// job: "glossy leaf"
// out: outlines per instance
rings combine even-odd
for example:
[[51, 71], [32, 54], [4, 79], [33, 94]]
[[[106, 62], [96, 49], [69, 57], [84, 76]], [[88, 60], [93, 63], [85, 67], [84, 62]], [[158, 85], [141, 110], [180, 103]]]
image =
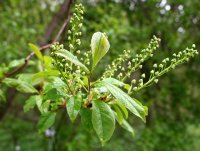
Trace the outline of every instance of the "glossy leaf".
[[48, 112], [43, 114], [42, 115], [38, 123], [39, 133], [40, 131], [40, 133], [45, 131], [45, 130], [49, 128], [53, 125], [55, 121], [56, 113], [52, 112]]
[[67, 111], [71, 121], [72, 121], [73, 123], [76, 118], [80, 110], [82, 101], [80, 97], [74, 96], [70, 97], [71, 98], [67, 101], [66, 105]]
[[95, 32], [97, 33], [94, 33], [91, 40], [91, 44], [92, 54], [93, 64], [92, 68], [94, 68], [102, 58], [108, 51], [110, 47], [110, 46], [109, 42], [104, 34], [100, 32]]
[[76, 56], [75, 56], [70, 52], [64, 49], [58, 51], [55, 53], [59, 56], [63, 57], [67, 60], [68, 60], [74, 64], [81, 67], [85, 72], [89, 73], [89, 71], [87, 67], [78, 60]]
[[41, 52], [37, 46], [31, 43], [28, 44], [29, 46], [35, 54], [39, 60], [43, 61], [43, 56]]
[[97, 134], [103, 146], [109, 139], [110, 139], [114, 131], [115, 127], [115, 118], [113, 112], [109, 106], [104, 102], [100, 101], [93, 101], [92, 106], [92, 121], [93, 127]]
[[145, 122], [146, 122], [146, 118], [145, 118], [147, 115], [147, 107], [142, 105], [141, 103], [138, 103], [138, 101], [133, 99], [127, 94], [117, 87], [111, 84], [104, 82], [102, 82], [103, 84], [117, 100], [118, 101], [124, 106], [128, 109], [134, 114], [139, 117]]

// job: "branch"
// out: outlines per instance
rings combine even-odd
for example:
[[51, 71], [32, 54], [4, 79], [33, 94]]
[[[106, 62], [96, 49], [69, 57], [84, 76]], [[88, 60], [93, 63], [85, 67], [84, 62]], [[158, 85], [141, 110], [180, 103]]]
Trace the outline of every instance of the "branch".
[[[48, 26], [46, 32], [44, 33], [46, 33], [44, 37], [45, 41], [49, 41], [49, 40], [52, 35], [54, 30], [55, 31], [57, 27], [57, 26], [61, 21], [62, 20], [64, 20], [64, 22], [60, 29], [55, 36], [53, 40], [50, 44], [43, 45], [43, 46], [39, 48], [41, 52], [49, 48], [54, 42], [59, 40], [59, 38], [64, 31], [67, 26], [69, 21], [70, 13], [69, 14], [70, 7], [72, 3], [72, 0], [64, 0], [66, 1], [62, 4], [61, 9], [58, 13], [59, 15], [54, 16], [52, 20]], [[7, 96], [6, 99], [7, 101], [5, 106], [4, 107], [0, 106], [0, 120], [2, 120], [6, 113], [8, 109], [12, 102], [12, 101], [16, 94], [16, 90], [12, 88], [9, 88], [7, 92]], [[23, 64], [20, 66], [15, 68], [11, 71], [5, 74], [3, 78], [1, 80], [0, 78], [0, 82], [4, 79], [13, 75], [17, 73], [27, 67], [27, 65], [29, 61], [35, 54], [32, 51], [24, 60], [24, 64]], [[59, 19], [60, 21], [58, 24]], [[50, 29], [52, 30], [47, 30]], [[65, 16], [65, 20], [64, 18]], [[49, 32], [50, 31], [52, 32]]]
[[[2, 80], [15, 74], [20, 71], [26, 67], [29, 61], [35, 54], [34, 52], [30, 53], [25, 59], [24, 62], [25, 63], [20, 66], [15, 68], [11, 71], [5, 74], [5, 75], [1, 80], [2, 82]], [[49, 44], [43, 46], [38, 49], [41, 51], [41, 52], [49, 48], [54, 42], [58, 41], [58, 40], [60, 36], [63, 32], [69, 21], [69, 18], [65, 20], [62, 26], [56, 35], [53, 41]]]

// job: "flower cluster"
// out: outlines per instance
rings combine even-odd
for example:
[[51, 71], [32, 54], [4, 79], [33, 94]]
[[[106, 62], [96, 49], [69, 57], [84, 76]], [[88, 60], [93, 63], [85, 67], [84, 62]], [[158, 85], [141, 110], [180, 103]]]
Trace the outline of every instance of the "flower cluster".
[[153, 55], [153, 52], [157, 49], [159, 45], [160, 39], [155, 36], [154, 35], [150, 42], [147, 48], [142, 50], [140, 54], [135, 54], [137, 55], [133, 58], [131, 58], [130, 51], [131, 50], [124, 50], [124, 53], [118, 57], [118, 58], [113, 61], [111, 65], [109, 65], [103, 76], [104, 78], [107, 77], [111, 77], [115, 76], [115, 73], [117, 73], [117, 79], [124, 81], [131, 76], [132, 73], [137, 70], [142, 68], [142, 63], [150, 57], [154, 56]]
[[73, 94], [80, 90], [82, 88], [84, 88], [84, 84], [81, 78], [85, 73], [81, 70], [80, 66], [72, 64], [69, 60], [66, 60], [66, 59], [62, 57], [57, 55], [56, 52], [60, 51], [60, 50], [64, 51], [68, 51], [64, 49], [62, 44], [60, 44], [57, 42], [51, 46], [51, 55], [53, 59], [52, 65], [60, 72], [60, 75], [61, 79], [65, 82], [68, 88], [69, 92], [71, 92]]
[[76, 4], [75, 7], [75, 13], [74, 11], [73, 15], [70, 20], [70, 25], [71, 25], [68, 31], [68, 36], [69, 48], [70, 52], [79, 51], [81, 50], [77, 50], [77, 47], [82, 44], [81, 43], [80, 37], [82, 34], [82, 32], [80, 30], [82, 26], [83, 16], [84, 12], [84, 8], [82, 4]]
[[[105, 71], [103, 75], [103, 78], [112, 77], [114, 76], [117, 71], [122, 70], [122, 71], [126, 69], [123, 67], [123, 63], [127, 61], [129, 58], [130, 60], [130, 50], [124, 50], [123, 54], [119, 55], [119, 57], [112, 62], [110, 66], [109, 64]], [[119, 78], [122, 77], [122, 73], [119, 73], [118, 76]]]
[[[153, 68], [150, 72], [150, 76], [149, 79], [145, 84], [143, 81], [145, 77], [145, 74], [143, 73], [137, 83], [136, 84], [136, 80], [134, 78], [132, 81], [131, 87], [129, 91], [129, 93], [133, 93], [131, 92], [136, 91], [142, 90], [141, 89], [149, 86], [154, 83], [156, 83], [158, 82], [158, 78], [164, 74], [170, 71], [176, 67], [178, 65], [190, 61], [188, 60], [198, 54], [198, 52], [195, 48], [195, 46], [193, 43], [192, 48], [187, 48], [183, 51], [180, 51], [180, 52], [176, 54], [174, 52], [172, 59], [166, 58], [159, 64], [155, 64], [154, 63]], [[133, 87], [133, 85], [135, 85], [137, 84], [137, 86]]]

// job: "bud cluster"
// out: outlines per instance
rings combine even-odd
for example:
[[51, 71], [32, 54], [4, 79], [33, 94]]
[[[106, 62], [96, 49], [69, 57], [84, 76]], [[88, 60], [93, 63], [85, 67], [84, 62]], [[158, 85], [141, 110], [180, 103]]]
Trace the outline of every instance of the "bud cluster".
[[171, 60], [169, 58], [165, 58], [159, 65], [154, 63], [153, 68], [150, 72], [150, 75], [149, 80], [145, 83], [143, 83], [143, 79], [145, 78], [145, 74], [142, 74], [141, 77], [138, 82], [138, 86], [133, 88], [134, 91], [137, 91], [141, 89], [151, 85], [151, 84], [156, 83], [158, 82], [158, 78], [164, 74], [170, 71], [176, 67], [176, 66], [189, 61], [189, 59], [195, 56], [196, 55], [198, 55], [198, 51], [195, 49], [195, 45], [193, 43], [192, 48], [187, 48], [183, 51], [178, 52], [180, 53], [175, 54], [174, 52], [173, 57]]
[[142, 50], [140, 54], [136, 54], [135, 58], [134, 58], [130, 61], [129, 61], [127, 65], [128, 69], [127, 67], [128, 70], [126, 71], [126, 75], [124, 76], [122, 80], [124, 81], [128, 78], [129, 78], [132, 73], [137, 70], [142, 68], [142, 65], [141, 64], [150, 57], [153, 57], [153, 53], [159, 46], [160, 39], [155, 36], [154, 35], [150, 42], [147, 48]]
[[119, 55], [119, 57], [112, 62], [110, 66], [109, 64], [105, 71], [103, 75], [103, 78], [112, 77], [114, 76], [117, 71], [118, 71], [118, 76], [117, 74], [118, 79], [121, 79], [123, 75], [123, 73], [121, 72], [125, 71], [124, 65], [125, 61], [126, 63], [129, 58], [130, 60], [130, 50], [124, 50], [123, 54]]
[[69, 48], [70, 52], [79, 51], [77, 50], [76, 50], [79, 45], [80, 47], [81, 43], [80, 37], [82, 34], [82, 32], [80, 31], [82, 27], [83, 18], [84, 10], [84, 6], [81, 4], [76, 4], [75, 7], [75, 13], [74, 11], [73, 15], [70, 20], [70, 26], [68, 32], [68, 36]]
[[65, 59], [64, 58], [57, 55], [56, 52], [60, 50], [66, 50], [63, 47], [63, 45], [61, 45], [57, 42], [50, 47], [51, 49], [51, 55], [53, 59], [52, 63], [55, 68], [60, 72], [60, 76], [63, 81], [71, 88], [69, 89], [73, 89], [73, 92], [75, 92], [81, 89], [83, 86], [84, 85], [81, 79], [81, 75], [85, 75], [85, 74], [79, 66], [73, 64], [69, 61]]

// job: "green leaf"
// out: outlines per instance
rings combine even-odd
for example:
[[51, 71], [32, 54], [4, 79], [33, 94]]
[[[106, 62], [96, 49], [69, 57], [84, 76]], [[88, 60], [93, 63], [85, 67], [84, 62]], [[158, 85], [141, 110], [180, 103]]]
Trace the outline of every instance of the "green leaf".
[[113, 112], [109, 106], [104, 102], [100, 101], [93, 101], [92, 106], [92, 121], [93, 127], [97, 134], [103, 146], [109, 139], [110, 139], [114, 131], [115, 127], [115, 118]]
[[128, 122], [124, 119], [122, 118], [121, 120], [119, 116], [121, 114], [116, 113], [118, 112], [113, 111], [116, 119], [117, 121], [120, 125], [120, 126], [132, 134], [133, 137], [135, 134], [134, 130]]
[[33, 86], [28, 83], [21, 81], [20, 83], [16, 88], [17, 90], [23, 93], [38, 93], [38, 92]]
[[121, 126], [123, 128], [132, 134], [133, 138], [135, 136], [135, 132], [133, 128], [131, 126], [127, 121], [123, 119]]
[[128, 112], [126, 108], [119, 102], [117, 102], [116, 105], [118, 105], [123, 112], [125, 116], [126, 120], [128, 117]]
[[19, 81], [15, 79], [9, 78], [7, 78], [3, 80], [3, 83], [7, 85], [9, 87], [16, 87], [19, 83]]
[[8, 66], [9, 68], [13, 68], [21, 65], [25, 63], [25, 60], [23, 59], [19, 59], [21, 60], [14, 60], [10, 62]]
[[7, 78], [3, 80], [3, 83], [10, 87], [14, 87], [19, 91], [23, 93], [37, 93], [38, 91], [30, 84], [24, 81], [18, 79], [18, 80], [10, 78]]
[[43, 61], [43, 56], [41, 52], [37, 46], [31, 43], [28, 44], [29, 46], [35, 54], [39, 60]]
[[48, 112], [43, 114], [42, 115], [38, 123], [39, 133], [41, 133], [45, 131], [45, 130], [49, 128], [53, 125], [55, 121], [56, 113], [52, 112]]
[[53, 88], [49, 90], [48, 90], [45, 95], [44, 99], [47, 100], [56, 100], [61, 98], [64, 97], [60, 92], [60, 91], [57, 90], [59, 89]]
[[117, 87], [111, 84], [107, 83], [103, 81], [102, 84], [103, 82], [103, 84], [117, 100], [118, 101], [124, 106], [128, 109], [134, 114], [139, 117], [145, 122], [146, 122], [146, 118], [144, 118], [148, 115], [147, 108], [148, 107], [144, 106], [135, 99], [133, 99], [127, 94]]
[[67, 101], [66, 105], [67, 111], [71, 121], [72, 121], [73, 123], [76, 118], [80, 110], [82, 101], [81, 99], [82, 98], [77, 96], [74, 96], [70, 97], [71, 98]]
[[108, 51], [110, 47], [110, 46], [109, 42], [104, 34], [100, 32], [95, 32], [97, 33], [94, 33], [91, 40], [91, 44], [92, 54], [93, 64], [92, 68], [94, 68], [102, 58]]
[[104, 81], [110, 84], [123, 87], [128, 90], [130, 87], [130, 85], [128, 84], [126, 84], [114, 78], [110, 78], [112, 77], [108, 78], [107, 78], [102, 81]]
[[35, 95], [33, 96], [32, 96], [27, 100], [26, 101], [24, 107], [23, 106], [24, 112], [27, 112], [35, 107], [36, 103], [37, 100], [41, 98], [39, 97], [41, 96]]
[[121, 111], [117, 105], [113, 105], [114, 110], [115, 110], [117, 115], [117, 119], [120, 125], [122, 124], [124, 117], [123, 119], [123, 115]]
[[92, 130], [92, 113], [90, 109], [84, 108], [80, 110], [81, 120], [82, 125], [83, 123], [83, 127], [90, 131]]
[[6, 98], [2, 90], [0, 88], [0, 102], [6, 102]]
[[75, 56], [70, 52], [64, 49], [58, 51], [55, 53], [59, 56], [63, 57], [76, 65], [81, 67], [86, 73], [89, 73], [89, 71], [87, 67], [78, 60], [76, 56]]

